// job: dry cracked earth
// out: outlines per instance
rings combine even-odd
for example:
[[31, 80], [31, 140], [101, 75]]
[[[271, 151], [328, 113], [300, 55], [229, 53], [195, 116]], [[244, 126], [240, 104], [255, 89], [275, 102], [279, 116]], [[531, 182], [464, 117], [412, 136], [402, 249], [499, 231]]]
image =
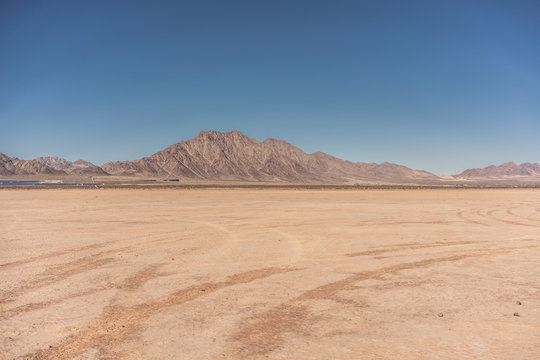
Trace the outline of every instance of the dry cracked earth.
[[528, 189], [473, 190], [224, 190], [82, 190], [54, 189], [46, 190], [1, 190], [0, 200], [0, 359], [540, 359], [540, 190]]

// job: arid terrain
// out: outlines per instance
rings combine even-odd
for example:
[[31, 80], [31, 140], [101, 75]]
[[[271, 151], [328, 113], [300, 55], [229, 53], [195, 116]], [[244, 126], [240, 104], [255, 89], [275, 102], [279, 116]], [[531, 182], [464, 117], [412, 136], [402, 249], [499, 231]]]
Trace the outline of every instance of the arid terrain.
[[456, 359], [540, 359], [540, 189], [319, 190], [269, 189], [58, 189], [16, 190], [0, 189], [0, 359]]

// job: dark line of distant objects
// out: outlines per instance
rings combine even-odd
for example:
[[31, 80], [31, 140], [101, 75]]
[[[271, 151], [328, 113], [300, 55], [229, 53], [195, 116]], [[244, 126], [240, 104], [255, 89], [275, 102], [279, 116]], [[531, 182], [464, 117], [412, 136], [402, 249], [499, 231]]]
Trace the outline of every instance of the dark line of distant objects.
[[15, 189], [24, 190], [37, 189], [41, 190], [46, 189], [141, 189], [145, 190], [162, 189], [188, 190], [207, 189], [258, 189], [262, 190], [269, 189], [300, 190], [428, 190], [447, 189], [451, 190], [472, 189], [540, 189], [540, 185], [453, 185], [341, 185], [319, 184], [238, 184], [232, 185], [211, 184], [155, 185], [133, 184], [122, 185], [116, 184], [36, 184], [34, 185], [0, 185], [0, 189]]

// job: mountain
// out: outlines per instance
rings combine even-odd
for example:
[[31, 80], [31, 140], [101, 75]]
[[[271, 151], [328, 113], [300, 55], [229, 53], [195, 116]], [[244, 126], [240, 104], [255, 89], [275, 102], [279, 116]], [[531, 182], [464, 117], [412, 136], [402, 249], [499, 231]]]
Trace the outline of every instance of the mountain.
[[460, 174], [453, 176], [457, 178], [474, 179], [482, 178], [489, 179], [511, 178], [522, 177], [533, 178], [537, 177], [540, 178], [540, 165], [537, 163], [523, 163], [519, 165], [512, 162], [508, 162], [498, 166], [493, 165], [483, 168], [475, 168], [466, 170]]
[[236, 130], [225, 133], [214, 131], [202, 131], [193, 139], [177, 143], [148, 157], [133, 161], [110, 162], [102, 165], [103, 170], [112, 175], [164, 177], [174, 177], [195, 180], [279, 181], [286, 182], [317, 183], [315, 182], [330, 183], [380, 182], [397, 183], [416, 183], [435, 182], [440, 179], [435, 175], [424, 171], [413, 170], [404, 166], [388, 163], [379, 164], [357, 163], [342, 160], [320, 152], [309, 154], [282, 140], [268, 139], [262, 142], [249, 138]]
[[69, 168], [72, 166], [72, 162], [66, 160], [62, 158], [56, 157], [39, 157], [34, 159], [35, 160], [47, 166], [57, 170], [64, 170]]
[[57, 157], [41, 157], [31, 160], [23, 160], [5, 155], [0, 153], [0, 176], [29, 175], [51, 175], [60, 177], [70, 175], [89, 176], [103, 176], [110, 175], [139, 177], [176, 178], [188, 181], [204, 180], [209, 181], [224, 180], [305, 183], [325, 183], [344, 184], [367, 183], [452, 185], [462, 184], [499, 185], [540, 184], [540, 165], [536, 163], [524, 163], [519, 165], [510, 162], [497, 166], [492, 165], [484, 168], [469, 169], [458, 175], [442, 178], [423, 170], [414, 170], [404, 166], [386, 162], [381, 164], [346, 161], [321, 152], [309, 154], [285, 141], [270, 138], [263, 141], [252, 139], [235, 130], [225, 133], [214, 131], [201, 131], [195, 138], [177, 143], [148, 157], [133, 161], [121, 161], [105, 163], [100, 167], [84, 160], [70, 161]]
[[62, 158], [56, 157], [39, 157], [34, 160], [39, 162], [49, 167], [54, 169], [63, 171], [68, 174], [85, 175], [91, 176], [95, 175], [100, 176], [110, 175], [101, 168], [87, 161], [83, 160], [78, 160], [74, 162], [69, 161]]
[[64, 176], [68, 175], [101, 176], [109, 175], [101, 168], [83, 160], [79, 160], [75, 162], [71, 162], [61, 158], [55, 157], [41, 157], [31, 160], [23, 160], [0, 153], [0, 176], [25, 175], [49, 175]]
[[0, 153], [0, 175], [4, 176], [15, 175], [65, 175], [67, 174], [63, 170], [59, 170], [46, 165], [39, 161], [35, 160], [21, 160], [17, 158], [8, 156], [4, 154]]
[[58, 170], [74, 169], [81, 168], [88, 168], [97, 167], [97, 166], [87, 161], [83, 160], [78, 160], [74, 162], [69, 161], [65, 159], [58, 157], [51, 156], [49, 157], [40, 157], [33, 159], [40, 162], [48, 166]]

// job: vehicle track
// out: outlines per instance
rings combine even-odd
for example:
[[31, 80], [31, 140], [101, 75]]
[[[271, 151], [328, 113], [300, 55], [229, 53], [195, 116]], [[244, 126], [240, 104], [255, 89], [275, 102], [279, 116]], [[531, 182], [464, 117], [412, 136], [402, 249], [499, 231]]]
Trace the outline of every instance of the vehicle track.
[[493, 214], [497, 212], [502, 210], [496, 209], [488, 211], [487, 211], [486, 215], [497, 221], [513, 225], [523, 226], [532, 227], [537, 227], [537, 225], [529, 224], [521, 222], [503, 219], [499, 218]]
[[398, 244], [391, 247], [385, 247], [378, 249], [369, 250], [360, 252], [345, 254], [345, 256], [352, 257], [372, 255], [375, 255], [392, 252], [408, 250], [428, 248], [441, 247], [460, 245], [465, 245], [476, 244], [481, 243], [486, 241], [450, 241], [446, 242], [420, 243]]
[[284, 334], [297, 333], [304, 335], [309, 335], [308, 328], [320, 318], [311, 313], [308, 306], [309, 302], [315, 300], [330, 300], [343, 303], [339, 297], [338, 292], [353, 289], [358, 282], [379, 278], [384, 275], [395, 274], [404, 270], [423, 268], [447, 262], [455, 262], [466, 259], [500, 255], [530, 248], [538, 248], [538, 246], [523, 246], [525, 247], [502, 248], [489, 250], [475, 249], [462, 254], [424, 259], [423, 260], [398, 264], [371, 271], [364, 271], [355, 273], [341, 280], [323, 285], [307, 291], [294, 298], [267, 311], [242, 320], [240, 328], [235, 334], [230, 337], [231, 345], [227, 352], [228, 357], [248, 359], [267, 355], [284, 344]]
[[198, 298], [228, 287], [260, 280], [274, 275], [296, 270], [289, 268], [262, 268], [232, 275], [223, 281], [204, 283], [177, 290], [171, 294], [143, 303], [132, 306], [112, 306], [105, 309], [101, 316], [82, 326], [80, 331], [66, 338], [48, 349], [42, 349], [30, 354], [24, 355], [18, 359], [26, 359], [42, 360], [49, 359], [54, 360], [71, 359], [91, 348], [97, 348], [102, 359], [137, 358], [137, 354], [124, 354], [115, 352], [115, 347], [129, 339], [135, 337], [138, 332], [142, 330], [141, 322], [160, 311]]

